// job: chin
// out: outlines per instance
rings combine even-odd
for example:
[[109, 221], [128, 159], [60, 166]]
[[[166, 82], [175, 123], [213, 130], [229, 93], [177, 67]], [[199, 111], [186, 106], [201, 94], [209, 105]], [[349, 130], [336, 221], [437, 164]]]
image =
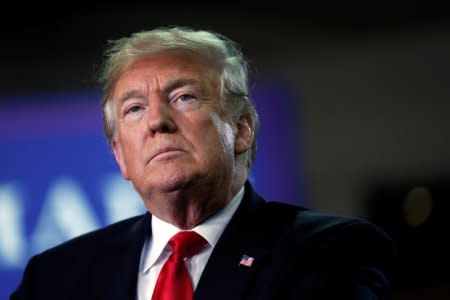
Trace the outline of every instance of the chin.
[[183, 174], [175, 174], [171, 175], [170, 173], [166, 173], [157, 177], [157, 181], [151, 184], [152, 190], [156, 190], [163, 193], [173, 192], [184, 189], [190, 186], [195, 179], [195, 176], [191, 175], [192, 176], [187, 176]]

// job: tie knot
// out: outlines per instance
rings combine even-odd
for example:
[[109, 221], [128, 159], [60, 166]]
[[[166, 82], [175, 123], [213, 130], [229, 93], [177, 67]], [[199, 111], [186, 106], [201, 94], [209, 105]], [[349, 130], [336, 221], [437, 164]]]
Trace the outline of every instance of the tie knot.
[[194, 255], [200, 251], [207, 242], [203, 237], [194, 231], [181, 231], [176, 234], [169, 240], [169, 244], [172, 248], [173, 253], [178, 256], [182, 258], [190, 257]]

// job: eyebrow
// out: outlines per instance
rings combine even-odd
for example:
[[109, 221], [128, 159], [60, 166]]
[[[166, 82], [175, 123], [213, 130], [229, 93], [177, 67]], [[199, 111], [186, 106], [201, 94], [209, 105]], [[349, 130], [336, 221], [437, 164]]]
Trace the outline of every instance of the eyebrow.
[[[193, 78], [177, 78], [179, 79], [170, 80], [163, 89], [163, 93], [167, 95], [168, 94], [172, 91], [176, 89], [184, 86], [191, 85], [198, 86], [199, 84], [198, 80], [197, 80]], [[142, 90], [138, 89], [134, 89], [126, 92], [118, 98], [118, 105], [120, 106], [126, 101], [131, 98], [144, 98], [146, 97]]]
[[145, 96], [143, 92], [141, 90], [137, 89], [133, 89], [126, 92], [118, 98], [118, 103], [120, 107], [126, 100], [127, 100], [131, 98], [144, 98]]
[[184, 86], [191, 85], [197, 86], [199, 85], [199, 81], [193, 78], [180, 78], [169, 81], [168, 83], [167, 83], [163, 90], [165, 94], [167, 94], [176, 89]]

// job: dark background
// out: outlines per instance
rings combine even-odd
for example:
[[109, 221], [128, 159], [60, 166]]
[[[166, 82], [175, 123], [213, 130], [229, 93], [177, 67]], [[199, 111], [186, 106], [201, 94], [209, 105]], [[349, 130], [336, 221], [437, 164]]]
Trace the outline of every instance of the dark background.
[[[253, 78], [259, 82], [281, 82], [292, 87], [297, 96], [295, 106], [299, 124], [297, 139], [304, 145], [301, 152], [308, 193], [307, 203], [312, 208], [333, 213], [360, 216], [379, 224], [394, 237], [401, 254], [396, 271], [392, 299], [448, 299], [450, 282], [447, 239], [449, 229], [448, 220], [450, 168], [450, 18], [443, 8], [430, 3], [424, 4], [407, 3], [398, 5], [369, 2], [364, 7], [320, 4], [313, 7], [300, 4], [249, 2], [245, 4], [229, 1], [213, 5], [200, 2], [175, 1], [159, 3], [133, 1], [88, 4], [70, 2], [48, 5], [44, 3], [11, 3], [11, 7], [1, 9], [0, 32], [0, 99], [7, 99], [15, 95], [37, 94], [52, 91], [90, 90], [96, 88], [95, 75], [107, 40], [118, 38], [133, 32], [163, 25], [186, 25], [220, 32], [239, 42], [250, 60]], [[408, 225], [407, 215], [418, 215], [421, 222]], [[425, 193], [411, 194], [418, 187]]]

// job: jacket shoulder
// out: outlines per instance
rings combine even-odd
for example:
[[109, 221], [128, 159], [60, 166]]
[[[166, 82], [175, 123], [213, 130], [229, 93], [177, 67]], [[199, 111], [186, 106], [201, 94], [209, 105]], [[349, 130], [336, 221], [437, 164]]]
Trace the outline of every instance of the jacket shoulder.
[[[269, 211], [276, 214], [275, 220], [283, 225], [276, 253], [277, 265], [284, 266], [286, 261], [290, 261], [295, 270], [303, 270], [300, 277], [309, 278], [303, 286], [306, 290], [314, 286], [323, 284], [322, 280], [315, 281], [319, 278], [332, 278], [332, 282], [340, 282], [348, 284], [352, 282], [368, 287], [377, 295], [386, 295], [393, 278], [398, 254], [396, 246], [392, 238], [380, 227], [365, 219], [349, 216], [344, 216], [329, 214], [282, 203], [273, 203], [267, 205]], [[331, 297], [334, 290], [330, 287], [330, 292], [321, 291]], [[336, 287], [340, 290], [339, 286], [332, 283], [330, 286]], [[306, 273], [309, 277], [303, 277]]]
[[96, 250], [107, 247], [117, 242], [126, 237], [133, 229], [133, 227], [137, 227], [140, 223], [144, 222], [146, 218], [146, 214], [128, 218], [95, 230], [83, 234], [68, 240], [60, 244], [50, 248], [37, 255], [43, 257], [61, 254], [63, 256], [74, 254], [80, 255], [82, 253], [90, 252], [95, 248]]
[[[131, 260], [139, 255], [132, 256], [140, 250], [139, 246], [145, 237], [145, 231], [150, 218], [148, 213], [121, 221], [79, 236], [42, 252], [31, 257], [27, 264], [21, 281], [18, 287], [11, 295], [10, 299], [57, 299], [67, 293], [79, 296], [72, 296], [78, 299], [80, 294], [90, 290], [92, 271], [96, 269], [99, 262], [105, 257], [111, 256], [120, 257], [120, 253], [131, 253]], [[108, 265], [109, 260], [103, 260], [103, 267]], [[134, 263], [126, 261], [130, 264]]]
[[356, 234], [360, 231], [367, 231], [386, 239], [390, 239], [386, 232], [380, 227], [365, 219], [352, 216], [337, 215], [313, 210], [304, 207], [281, 202], [266, 202], [266, 210], [268, 215], [277, 222], [282, 222], [293, 231], [296, 232], [300, 231], [303, 239], [315, 238], [321, 235], [335, 234], [341, 232], [353, 232]]
[[384, 260], [387, 262], [393, 259], [396, 255], [396, 247], [392, 238], [379, 226], [367, 220], [358, 217], [337, 215], [316, 211], [302, 207], [284, 203], [276, 202], [267, 202], [266, 207], [267, 212], [275, 223], [281, 224], [283, 234], [281, 238], [288, 243], [294, 248], [301, 248], [303, 253], [308, 253], [313, 257], [327, 257], [331, 259], [346, 259], [354, 261], [360, 259]]

